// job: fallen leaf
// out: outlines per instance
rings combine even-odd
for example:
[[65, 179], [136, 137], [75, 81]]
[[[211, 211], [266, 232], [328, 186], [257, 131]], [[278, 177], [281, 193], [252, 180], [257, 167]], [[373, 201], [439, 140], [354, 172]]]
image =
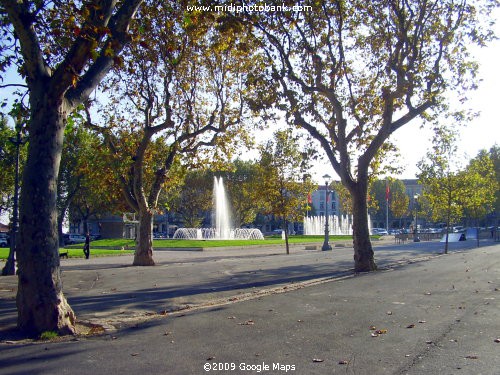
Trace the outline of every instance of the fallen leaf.
[[256, 323], [252, 320], [248, 320], [243, 323], [238, 323], [238, 325], [253, 325]]
[[349, 362], [346, 360], [340, 360], [338, 363], [338, 364], [343, 365], [347, 365]]
[[169, 331], [165, 331], [164, 335], [167, 336], [173, 333]]
[[387, 329], [381, 329], [374, 331], [378, 334], [387, 334], [388, 330], [387, 332]]
[[137, 356], [140, 354], [138, 353], [132, 353], [131, 356]]
[[369, 329], [372, 330], [376, 330], [376, 326], [370, 326]]
[[210, 361], [215, 359], [215, 356], [210, 356], [212, 357], [209, 357], [205, 360]]
[[418, 323], [423, 324], [427, 322], [424, 320], [419, 320]]
[[312, 361], [315, 363], [319, 363], [324, 362], [324, 359], [315, 358], [314, 357]]
[[476, 355], [469, 355], [464, 358], [468, 359], [476, 359], [480, 358]]
[[105, 332], [105, 330], [102, 326], [94, 325], [96, 326], [92, 326], [89, 331], [89, 334], [99, 334]]
[[406, 328], [410, 329], [415, 327], [415, 324], [411, 324], [406, 327]]
[[500, 343], [500, 338], [497, 338], [493, 341], [496, 343]]
[[227, 317], [227, 319], [236, 319], [236, 317], [234, 316], [231, 316]]
[[378, 337], [379, 335], [377, 333], [373, 333], [372, 332], [371, 337]]
[[385, 314], [389, 315], [393, 315], [392, 311], [387, 311], [387, 313]]

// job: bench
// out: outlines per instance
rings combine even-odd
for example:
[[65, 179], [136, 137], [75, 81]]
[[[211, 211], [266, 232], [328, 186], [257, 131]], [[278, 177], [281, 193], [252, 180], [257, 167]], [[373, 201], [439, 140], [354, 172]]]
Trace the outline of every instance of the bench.
[[317, 245], [306, 245], [305, 248], [305, 250], [317, 250]]
[[395, 243], [399, 244], [403, 244], [407, 242], [408, 240], [408, 234], [404, 233], [399, 233], [395, 235]]

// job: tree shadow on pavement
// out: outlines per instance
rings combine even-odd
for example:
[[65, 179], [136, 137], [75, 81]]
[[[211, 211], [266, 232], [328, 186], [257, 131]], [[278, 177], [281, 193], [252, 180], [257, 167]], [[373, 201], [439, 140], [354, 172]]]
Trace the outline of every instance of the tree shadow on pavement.
[[334, 277], [352, 273], [352, 262], [337, 262], [333, 264], [325, 264], [281, 267], [272, 269], [238, 272], [229, 275], [221, 274], [204, 283], [154, 287], [129, 291], [113, 290], [100, 295], [82, 296], [67, 296], [70, 304], [78, 316], [92, 315], [96, 312], [103, 316], [107, 312], [117, 314], [129, 311], [137, 311], [155, 313], [162, 311], [177, 310], [188, 305], [202, 305], [207, 302], [221, 298], [228, 298], [246, 292], [251, 293], [260, 289], [271, 289], [276, 287], [305, 282], [317, 279]]

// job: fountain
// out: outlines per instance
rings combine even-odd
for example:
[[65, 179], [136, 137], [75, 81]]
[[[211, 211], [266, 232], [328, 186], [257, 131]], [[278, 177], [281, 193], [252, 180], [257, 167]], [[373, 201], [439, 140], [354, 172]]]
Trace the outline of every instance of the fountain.
[[[331, 235], [352, 235], [352, 215], [343, 215], [339, 216], [335, 215], [329, 215], [328, 218], [329, 230]], [[304, 235], [324, 235], [325, 231], [325, 215], [321, 216], [313, 216], [304, 218]], [[371, 226], [371, 221], [369, 216], [368, 219], [369, 226]], [[371, 227], [370, 232], [371, 234]]]
[[251, 228], [232, 228], [229, 204], [222, 177], [218, 178], [214, 176], [213, 198], [212, 227], [208, 228], [180, 228], [175, 231], [173, 239], [198, 239], [202, 240], [219, 239], [229, 240], [240, 239], [261, 240], [265, 239], [259, 229]]
[[218, 179], [214, 177], [213, 193], [212, 198], [212, 204], [213, 208], [212, 215], [212, 225], [215, 229], [214, 238], [221, 239], [231, 239], [231, 216], [229, 207], [229, 203], [223, 182], [222, 176]]

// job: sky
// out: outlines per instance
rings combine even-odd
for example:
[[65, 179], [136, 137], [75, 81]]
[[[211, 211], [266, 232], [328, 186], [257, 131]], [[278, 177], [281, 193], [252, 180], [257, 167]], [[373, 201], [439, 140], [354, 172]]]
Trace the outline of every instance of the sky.
[[[476, 156], [481, 149], [489, 149], [496, 144], [500, 146], [500, 124], [499, 107], [500, 74], [498, 67], [500, 59], [500, 40], [496, 40], [486, 47], [474, 49], [474, 54], [480, 66], [479, 71], [479, 76], [482, 81], [477, 89], [469, 95], [470, 99], [465, 105], [480, 115], [460, 130], [457, 155], [465, 161]], [[415, 179], [418, 172], [417, 163], [423, 158], [431, 147], [432, 131], [421, 127], [421, 122], [416, 119], [398, 130], [390, 139], [399, 146], [401, 157], [398, 162], [403, 169], [402, 174], [393, 176], [400, 179]], [[339, 179], [327, 160], [314, 166], [312, 170], [313, 180], [318, 183], [324, 183], [323, 175], [328, 174], [335, 179]], [[498, 21], [495, 27], [496, 33], [500, 38], [500, 11], [496, 10], [496, 17]]]
[[[495, 144], [500, 145], [500, 121], [498, 113], [500, 80], [500, 75], [498, 69], [498, 61], [500, 61], [500, 41], [498, 40], [486, 47], [474, 51], [480, 66], [479, 76], [482, 80], [478, 89], [470, 94], [470, 100], [466, 105], [481, 114], [465, 127], [461, 129], [458, 141], [458, 155], [464, 155], [467, 160], [476, 156], [481, 149], [489, 149]], [[405, 170], [401, 178], [414, 178], [418, 170], [416, 166], [417, 162], [423, 158], [430, 147], [432, 132], [427, 129], [421, 129], [419, 121], [415, 121], [400, 129], [395, 135], [394, 140], [399, 146], [404, 160], [402, 160]], [[497, 25], [497, 33], [500, 37], [500, 25]]]

